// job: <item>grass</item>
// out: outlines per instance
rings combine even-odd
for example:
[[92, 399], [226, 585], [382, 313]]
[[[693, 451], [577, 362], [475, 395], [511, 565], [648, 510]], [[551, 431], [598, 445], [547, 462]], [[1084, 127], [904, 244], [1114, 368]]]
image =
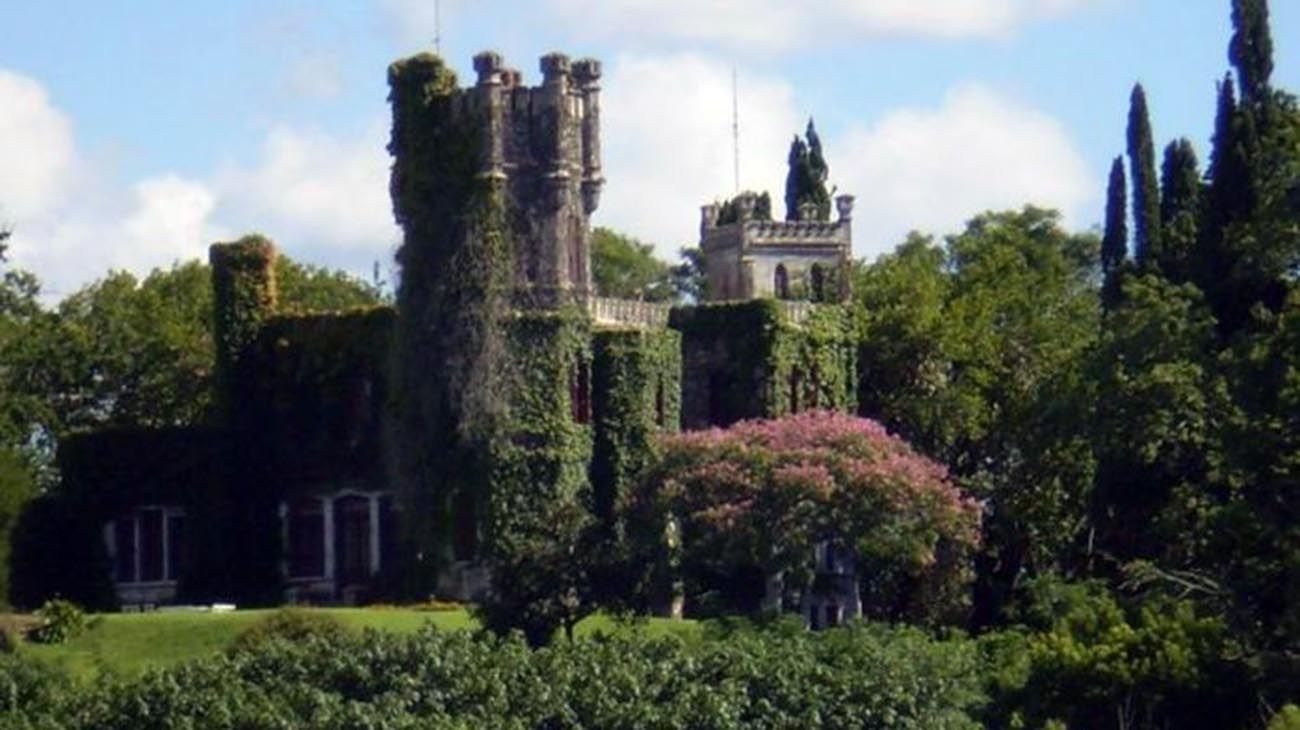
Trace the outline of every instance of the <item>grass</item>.
[[[103, 614], [97, 626], [84, 634], [62, 645], [25, 645], [22, 650], [27, 656], [62, 667], [78, 679], [89, 680], [101, 674], [135, 674], [151, 668], [168, 666], [221, 651], [242, 631], [273, 610], [241, 610], [228, 613], [185, 613]], [[441, 630], [478, 629], [476, 620], [464, 609], [435, 611], [400, 608], [322, 608], [309, 610], [331, 615], [353, 629], [367, 628], [396, 633], [411, 633], [431, 622]], [[693, 622], [652, 619], [628, 622], [597, 615], [584, 620], [577, 628], [578, 637], [643, 631], [653, 636], [672, 635], [691, 638], [699, 634], [699, 626]]]

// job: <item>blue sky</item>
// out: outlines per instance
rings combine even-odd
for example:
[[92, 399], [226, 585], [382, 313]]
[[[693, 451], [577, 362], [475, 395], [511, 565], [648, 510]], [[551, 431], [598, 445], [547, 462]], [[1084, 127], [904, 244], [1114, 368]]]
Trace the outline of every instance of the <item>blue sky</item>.
[[[499, 50], [535, 84], [537, 57], [553, 49], [604, 60], [606, 192], [596, 221], [656, 243], [665, 257], [693, 239], [700, 203], [732, 193], [730, 74], [734, 66], [740, 79], [742, 186], [780, 192], [786, 144], [811, 114], [817, 119], [837, 186], [858, 196], [856, 253], [867, 257], [892, 248], [909, 229], [946, 234], [980, 210], [1036, 203], [1060, 208], [1076, 229], [1097, 224], [1108, 161], [1122, 150], [1128, 92], [1136, 79], [1146, 85], [1158, 139], [1188, 135], [1207, 156], [1216, 80], [1227, 70], [1228, 0], [831, 0], [797, 5], [786, 0], [441, 0], [443, 54], [468, 79], [471, 55], [487, 47]], [[7, 12], [0, 62], [0, 220], [14, 225], [13, 263], [36, 271], [54, 295], [66, 293], [116, 267], [140, 272], [204, 254], [207, 243], [252, 230], [264, 231], [294, 257], [368, 275], [375, 260], [388, 270], [398, 238], [387, 204], [385, 68], [390, 61], [434, 44], [433, 0], [254, 2], [237, 0], [49, 2]], [[1300, 2], [1273, 0], [1278, 85], [1300, 91]]]

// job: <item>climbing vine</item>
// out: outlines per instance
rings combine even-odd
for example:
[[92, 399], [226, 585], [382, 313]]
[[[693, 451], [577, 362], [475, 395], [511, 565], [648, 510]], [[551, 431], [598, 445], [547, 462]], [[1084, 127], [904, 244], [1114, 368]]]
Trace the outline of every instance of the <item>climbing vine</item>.
[[853, 381], [856, 370], [856, 354], [851, 320], [843, 306], [814, 306], [802, 322], [796, 322], [781, 303], [772, 299], [710, 304], [673, 310], [671, 326], [682, 333], [684, 375], [682, 424], [688, 428], [730, 423], [749, 418], [770, 418], [810, 409], [848, 410], [855, 404]]
[[593, 493], [593, 508], [598, 518], [608, 527], [613, 527], [615, 509], [620, 498], [652, 461], [657, 451], [657, 434], [678, 431], [680, 423], [681, 365], [681, 337], [673, 330], [613, 329], [597, 331], [594, 336], [593, 383], [594, 452], [590, 470]]

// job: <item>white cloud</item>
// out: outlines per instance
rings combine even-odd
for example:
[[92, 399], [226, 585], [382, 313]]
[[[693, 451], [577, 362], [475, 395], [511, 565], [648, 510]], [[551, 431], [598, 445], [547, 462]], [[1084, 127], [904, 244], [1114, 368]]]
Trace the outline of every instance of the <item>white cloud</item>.
[[289, 248], [322, 252], [330, 262], [342, 261], [340, 256], [357, 255], [384, 258], [400, 234], [393, 221], [388, 192], [390, 158], [385, 149], [386, 126], [378, 120], [354, 138], [341, 138], [318, 130], [278, 127], [267, 133], [258, 163], [251, 167], [230, 167], [217, 175], [215, 184], [222, 199], [217, 218], [238, 228], [262, 230]]
[[268, 131], [257, 160], [248, 166], [229, 166], [206, 178], [183, 177], [166, 171], [125, 185], [80, 154], [67, 116], [51, 104], [41, 83], [0, 68], [0, 222], [14, 224], [10, 253], [13, 265], [36, 272], [49, 296], [61, 297], [116, 268], [141, 275], [184, 259], [205, 258], [208, 244], [257, 229], [271, 236], [290, 254], [303, 260], [365, 272], [374, 260], [387, 261], [399, 233], [392, 222], [387, 193], [388, 157], [384, 147], [384, 125], [377, 122], [355, 137], [337, 137], [319, 131], [280, 127]]
[[[831, 169], [831, 181], [842, 192], [856, 194], [855, 237], [857, 255], [872, 255], [892, 249], [913, 228], [942, 235], [959, 229], [971, 216], [988, 209], [1018, 208], [1028, 203], [1062, 209], [1068, 224], [1077, 224], [1097, 192], [1089, 167], [1060, 121], [1017, 100], [976, 84], [953, 89], [935, 108], [894, 109], [872, 125], [859, 125], [832, 136], [823, 131], [823, 142]], [[733, 192], [730, 69], [723, 63], [691, 54], [667, 57], [620, 57], [606, 74], [602, 126], [607, 187], [594, 221], [656, 243], [661, 256], [675, 259], [677, 247], [698, 240], [698, 206]], [[770, 191], [777, 216], [782, 215], [785, 157], [791, 134], [805, 123], [790, 86], [775, 77], [740, 77], [742, 157], [742, 188]]]
[[1062, 209], [1068, 223], [1078, 225], [1077, 215], [1096, 193], [1091, 171], [1060, 122], [1050, 116], [975, 84], [952, 91], [937, 109], [902, 109], [890, 113], [873, 126], [851, 129], [844, 138], [827, 143], [832, 176], [843, 191], [856, 193], [855, 238], [858, 254], [874, 254], [893, 248], [910, 229], [943, 234], [956, 230], [974, 214], [989, 209], [1017, 208], [1027, 203]]
[[[594, 33], [638, 38], [662, 37], [699, 42], [714, 42], [735, 47], [776, 49], [802, 47], [835, 39], [888, 36], [911, 36], [952, 38], [998, 36], [1013, 32], [1027, 23], [1062, 15], [1106, 0], [825, 0], [801, 5], [784, 0], [604, 0], [547, 0], [547, 7], [561, 19]], [[401, 0], [386, 0], [389, 5], [410, 6]]]
[[0, 68], [0, 221], [20, 224], [49, 210], [56, 202], [65, 186], [69, 184], [75, 156], [72, 127], [66, 116], [52, 105], [44, 88], [37, 81]]
[[[675, 259], [677, 248], [698, 240], [699, 206], [734, 192], [731, 69], [726, 64], [695, 55], [684, 54], [670, 57], [621, 57], [607, 70], [602, 101], [602, 129], [606, 190], [595, 221], [659, 244], [660, 255]], [[784, 178], [784, 152], [794, 131], [802, 130], [803, 119], [796, 111], [792, 88], [779, 79], [743, 75], [739, 78], [742, 158], [741, 188], [775, 191]]]

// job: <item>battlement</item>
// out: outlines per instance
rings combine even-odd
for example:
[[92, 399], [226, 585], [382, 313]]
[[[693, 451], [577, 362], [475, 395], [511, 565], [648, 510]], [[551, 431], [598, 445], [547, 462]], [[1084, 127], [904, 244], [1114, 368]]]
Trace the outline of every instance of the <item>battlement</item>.
[[[818, 302], [847, 297], [846, 272], [852, 249], [852, 216], [855, 198], [849, 194], [836, 197], [837, 220], [776, 221], [758, 213], [760, 196], [748, 191], [739, 195], [725, 206], [713, 203], [701, 207], [700, 246], [705, 255], [709, 299], [715, 301], [773, 297], [780, 299], [808, 298]], [[723, 220], [724, 208], [728, 220]]]
[[600, 95], [601, 63], [593, 59], [572, 60], [562, 53], [550, 53], [540, 58], [541, 85], [527, 86], [521, 72], [508, 64], [501, 54], [488, 50], [474, 56], [475, 85], [451, 90], [445, 104], [438, 107], [440, 122], [478, 136], [477, 177], [498, 184], [508, 215], [514, 261], [514, 300], [524, 306], [554, 307], [565, 302], [584, 301], [592, 294], [590, 264], [589, 217], [598, 208], [604, 184], [600, 146]]

